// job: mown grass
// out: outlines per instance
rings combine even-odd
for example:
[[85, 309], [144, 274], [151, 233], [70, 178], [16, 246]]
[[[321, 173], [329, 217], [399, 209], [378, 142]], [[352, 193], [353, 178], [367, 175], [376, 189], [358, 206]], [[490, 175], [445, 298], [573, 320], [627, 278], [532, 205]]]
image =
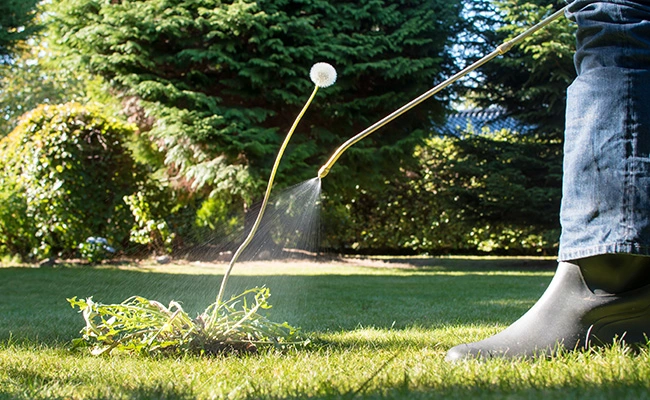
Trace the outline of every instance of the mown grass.
[[650, 355], [644, 350], [635, 354], [622, 345], [598, 351], [565, 354], [550, 360], [469, 362], [450, 364], [444, 361], [445, 350], [456, 344], [489, 336], [513, 321], [535, 302], [552, 277], [552, 261], [519, 259], [403, 259], [401, 265], [366, 261], [319, 263], [300, 262], [243, 264], [237, 267], [229, 285], [233, 293], [265, 283], [272, 291], [269, 319], [298, 326], [313, 339], [312, 344], [282, 352], [271, 349], [254, 354], [210, 357], [160, 357], [126, 356], [94, 357], [87, 353], [70, 351], [68, 344], [84, 324], [79, 314], [70, 307], [65, 297], [88, 297], [103, 302], [119, 302], [135, 294], [166, 303], [177, 299], [192, 316], [201, 311], [215, 298], [224, 266], [190, 265], [119, 267], [68, 267], [49, 269], [22, 267], [0, 268], [0, 399], [153, 399], [199, 399], [404, 398], [594, 398], [650, 398]]

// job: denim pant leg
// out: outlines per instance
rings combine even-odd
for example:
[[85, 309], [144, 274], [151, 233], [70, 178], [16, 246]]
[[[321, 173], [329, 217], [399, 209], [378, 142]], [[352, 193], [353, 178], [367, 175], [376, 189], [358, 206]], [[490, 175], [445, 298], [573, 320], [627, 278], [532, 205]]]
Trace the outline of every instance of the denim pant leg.
[[567, 15], [578, 24], [575, 64], [579, 75], [568, 89], [566, 116], [563, 194], [560, 217], [562, 228], [558, 260], [565, 261], [607, 253], [622, 253], [650, 255], [650, 1], [634, 1], [622, 0], [596, 1], [576, 0], [571, 2]]

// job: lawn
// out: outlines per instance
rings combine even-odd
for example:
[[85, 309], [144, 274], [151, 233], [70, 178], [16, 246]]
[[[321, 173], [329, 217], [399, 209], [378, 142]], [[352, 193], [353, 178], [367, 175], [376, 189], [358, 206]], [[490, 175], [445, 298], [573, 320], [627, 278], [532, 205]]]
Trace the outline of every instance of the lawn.
[[271, 349], [254, 354], [210, 357], [153, 357], [122, 355], [96, 357], [82, 351], [70, 351], [69, 344], [83, 326], [82, 316], [70, 307], [65, 298], [92, 296], [103, 303], [120, 302], [135, 294], [166, 303], [172, 300], [181, 301], [185, 310], [194, 316], [215, 299], [225, 264], [130, 265], [93, 267], [83, 266], [60, 266], [56, 268], [34, 268], [27, 266], [7, 266], [0, 268], [0, 399], [226, 399], [435, 398], [550, 398], [631, 399], [650, 398], [650, 356], [647, 351], [635, 353], [621, 345], [597, 351], [566, 354], [550, 359], [511, 362], [502, 360], [450, 364], [444, 361], [445, 351], [456, 344], [489, 336], [518, 318], [541, 295], [553, 274], [552, 260], [514, 258], [510, 259], [426, 258], [391, 260], [342, 260], [326, 262], [268, 262], [237, 265], [229, 284], [231, 295], [262, 284], [271, 289], [269, 319], [299, 327], [312, 339], [312, 344], [283, 351]]

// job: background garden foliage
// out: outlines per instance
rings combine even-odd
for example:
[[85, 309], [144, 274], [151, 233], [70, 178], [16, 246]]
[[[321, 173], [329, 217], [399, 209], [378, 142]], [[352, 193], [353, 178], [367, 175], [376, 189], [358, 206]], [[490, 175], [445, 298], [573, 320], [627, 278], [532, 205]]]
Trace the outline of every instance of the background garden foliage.
[[561, 193], [561, 143], [556, 140], [547, 140], [534, 136], [524, 136], [505, 130], [494, 132], [487, 130], [476, 132], [470, 130], [460, 137], [431, 137], [415, 150], [415, 154], [419, 162], [418, 169], [410, 174], [411, 178], [386, 182], [384, 193], [380, 196], [363, 190], [349, 209], [351, 218], [346, 221], [340, 245], [344, 246], [352, 238], [352, 249], [361, 251], [378, 250], [387, 254], [398, 249], [404, 252], [454, 253], [493, 252], [510, 254], [550, 252], [558, 236], [557, 215]]
[[[547, 137], [561, 138], [564, 127], [566, 89], [576, 75], [573, 63], [573, 55], [575, 48], [575, 25], [564, 19], [560, 19], [525, 40], [523, 44], [510, 50], [506, 56], [498, 58], [480, 68], [480, 74], [468, 88], [471, 92], [471, 98], [480, 107], [487, 107], [497, 104], [506, 109], [508, 113], [524, 123], [538, 127], [538, 132]], [[473, 44], [471, 48], [483, 54], [509, 38], [516, 36], [551, 12], [565, 5], [565, 1], [531, 0], [496, 0], [484, 2], [484, 6], [476, 5], [484, 11], [476, 17]]]
[[4, 0], [0, 5], [0, 57], [8, 57], [22, 41], [28, 38], [39, 29], [38, 25], [34, 24], [36, 13], [35, 7], [39, 0]]
[[[213, 0], [57, 0], [26, 10], [29, 38], [0, 34], [0, 45], [9, 55], [0, 66], [1, 154], [1, 180], [0, 252], [33, 256], [69, 254], [90, 235], [105, 237], [123, 251], [134, 237], [151, 251], [174, 251], [184, 254], [210, 237], [225, 236], [241, 230], [251, 205], [260, 198], [280, 142], [312, 88], [307, 74], [313, 62], [326, 61], [335, 66], [339, 75], [336, 85], [320, 91], [289, 147], [276, 180], [280, 189], [313, 177], [320, 166], [340, 143], [420, 94], [462, 66], [543, 17], [562, 2], [487, 0], [482, 1], [442, 0], [383, 1]], [[573, 76], [572, 62], [573, 26], [562, 20], [484, 68], [464, 83], [425, 103], [351, 148], [323, 182], [323, 247], [335, 251], [376, 252], [552, 252], [557, 235], [564, 91]], [[536, 124], [537, 132], [526, 137], [513, 132], [482, 132], [479, 127], [460, 127], [457, 137], [440, 137], [435, 131], [454, 101], [474, 105], [499, 105], [524, 122]], [[72, 98], [82, 104], [43, 107], [38, 105], [64, 103]], [[138, 198], [136, 210], [124, 202]], [[19, 123], [19, 115], [36, 107]], [[43, 153], [35, 162], [35, 148]]]
[[41, 106], [24, 116], [17, 128], [0, 142], [0, 184], [2, 197], [9, 200], [0, 215], [0, 239], [5, 249], [23, 255], [43, 257], [62, 253], [67, 255], [90, 236], [101, 235], [113, 243], [126, 244], [132, 224], [131, 213], [122, 198], [136, 191], [140, 180], [133, 158], [122, 142], [134, 131], [121, 122], [105, 116], [96, 108], [83, 106], [77, 103], [69, 103], [57, 106]]

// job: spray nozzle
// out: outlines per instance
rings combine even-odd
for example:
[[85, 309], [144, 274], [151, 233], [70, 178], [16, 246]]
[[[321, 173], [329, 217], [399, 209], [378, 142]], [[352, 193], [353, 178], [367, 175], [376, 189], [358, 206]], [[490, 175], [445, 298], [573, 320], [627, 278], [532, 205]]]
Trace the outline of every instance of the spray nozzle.
[[327, 165], [323, 165], [319, 170], [318, 173], [318, 177], [319, 179], [323, 179], [326, 175], [327, 176], [330, 170], [330, 169]]

